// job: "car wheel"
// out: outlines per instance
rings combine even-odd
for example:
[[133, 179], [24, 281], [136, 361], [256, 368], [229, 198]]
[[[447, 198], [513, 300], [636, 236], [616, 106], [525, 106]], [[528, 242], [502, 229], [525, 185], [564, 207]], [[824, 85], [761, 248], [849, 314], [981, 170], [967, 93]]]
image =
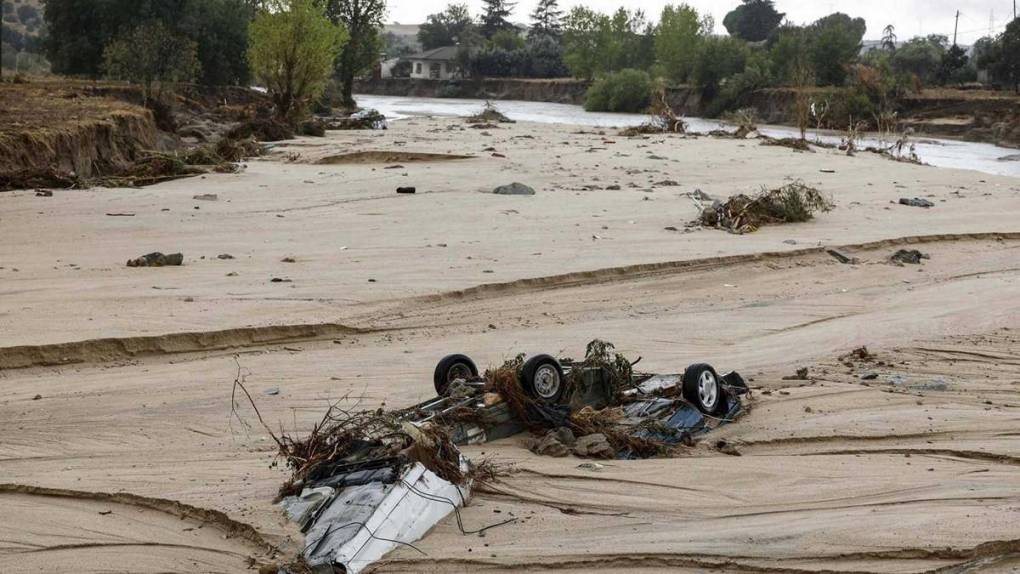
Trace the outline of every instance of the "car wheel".
[[477, 378], [478, 374], [478, 370], [474, 362], [468, 356], [461, 354], [453, 354], [447, 356], [440, 360], [435, 369], [434, 376], [434, 386], [436, 391], [439, 396], [445, 396], [451, 383], [455, 380], [459, 379], [468, 380]]
[[715, 370], [709, 364], [694, 364], [687, 368], [683, 376], [682, 392], [684, 399], [693, 404], [703, 413], [711, 415], [721, 414], [725, 410], [727, 401], [718, 376]]
[[548, 403], [558, 403], [564, 395], [566, 388], [566, 379], [562, 368], [558, 361], [552, 356], [543, 354], [529, 358], [524, 364], [521, 370], [520, 380], [524, 390], [531, 398]]

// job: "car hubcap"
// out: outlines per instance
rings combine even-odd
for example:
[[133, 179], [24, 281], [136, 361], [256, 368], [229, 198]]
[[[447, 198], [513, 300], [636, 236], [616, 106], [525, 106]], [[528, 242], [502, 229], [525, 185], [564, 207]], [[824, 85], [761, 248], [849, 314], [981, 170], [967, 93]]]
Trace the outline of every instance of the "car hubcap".
[[560, 386], [560, 377], [559, 373], [555, 367], [551, 365], [543, 365], [536, 370], [534, 377], [534, 387], [537, 394], [543, 398], [549, 399], [556, 395]]
[[471, 378], [471, 370], [465, 363], [455, 363], [448, 371], [448, 375], [447, 379], [449, 383], [459, 379], [467, 381]]
[[710, 410], [714, 408], [718, 399], [718, 387], [716, 379], [712, 372], [706, 370], [699, 376], [698, 393], [702, 404], [705, 408]]

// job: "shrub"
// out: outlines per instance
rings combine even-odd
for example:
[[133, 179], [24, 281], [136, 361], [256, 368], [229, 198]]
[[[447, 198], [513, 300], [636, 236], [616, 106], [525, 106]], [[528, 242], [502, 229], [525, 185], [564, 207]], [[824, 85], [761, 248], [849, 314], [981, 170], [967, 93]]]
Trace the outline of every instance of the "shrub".
[[588, 90], [584, 106], [587, 111], [626, 112], [636, 113], [644, 111], [648, 106], [651, 100], [652, 82], [648, 74], [644, 71], [632, 69], [625, 69], [620, 71], [606, 75], [595, 82]]

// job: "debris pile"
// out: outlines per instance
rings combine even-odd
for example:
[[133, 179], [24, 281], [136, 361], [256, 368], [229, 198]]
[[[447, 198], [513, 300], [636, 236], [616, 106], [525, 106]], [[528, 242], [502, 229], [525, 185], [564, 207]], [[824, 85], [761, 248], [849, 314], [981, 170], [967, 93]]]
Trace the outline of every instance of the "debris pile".
[[485, 124], [508, 123], [517, 123], [498, 110], [496, 106], [489, 101], [486, 101], [484, 108], [479, 112], [467, 118], [467, 123], [472, 124]]
[[638, 135], [672, 133], [679, 134], [686, 134], [688, 127], [684, 119], [676, 114], [668, 102], [665, 89], [659, 89], [651, 107], [651, 118], [646, 122], [638, 126], [633, 126], [620, 131], [620, 135], [624, 137], [633, 137]]
[[811, 221], [817, 211], [827, 212], [834, 208], [834, 204], [819, 191], [800, 182], [795, 182], [772, 190], [765, 190], [752, 197], [742, 194], [730, 197], [725, 203], [719, 202], [703, 210], [696, 224], [727, 230], [732, 233], [741, 234], [753, 232], [765, 225]]

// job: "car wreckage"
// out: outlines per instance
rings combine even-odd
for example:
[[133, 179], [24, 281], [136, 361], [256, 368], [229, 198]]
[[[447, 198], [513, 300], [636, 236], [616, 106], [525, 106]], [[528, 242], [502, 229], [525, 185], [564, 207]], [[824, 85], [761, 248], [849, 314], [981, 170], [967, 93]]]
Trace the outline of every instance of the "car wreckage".
[[522, 356], [482, 375], [473, 360], [459, 353], [442, 358], [435, 368], [433, 382], [437, 397], [398, 412], [353, 413], [334, 407], [305, 441], [291, 441], [280, 446], [296, 474], [282, 492], [281, 504], [288, 518], [298, 524], [306, 538], [301, 567], [312, 572], [357, 574], [398, 546], [411, 546], [448, 514], [459, 511], [468, 501], [474, 477], [471, 464], [456, 446], [483, 443], [523, 433], [566, 428], [580, 432], [599, 431], [607, 437], [616, 458], [625, 459], [661, 455], [680, 445], [691, 445], [701, 435], [736, 418], [743, 411], [741, 397], [749, 392], [745, 382], [735, 371], [721, 375], [709, 364], [697, 363], [676, 374], [634, 373], [633, 364], [619, 355], [610, 358], [611, 345], [593, 340], [583, 362], [538, 355], [525, 360]]

